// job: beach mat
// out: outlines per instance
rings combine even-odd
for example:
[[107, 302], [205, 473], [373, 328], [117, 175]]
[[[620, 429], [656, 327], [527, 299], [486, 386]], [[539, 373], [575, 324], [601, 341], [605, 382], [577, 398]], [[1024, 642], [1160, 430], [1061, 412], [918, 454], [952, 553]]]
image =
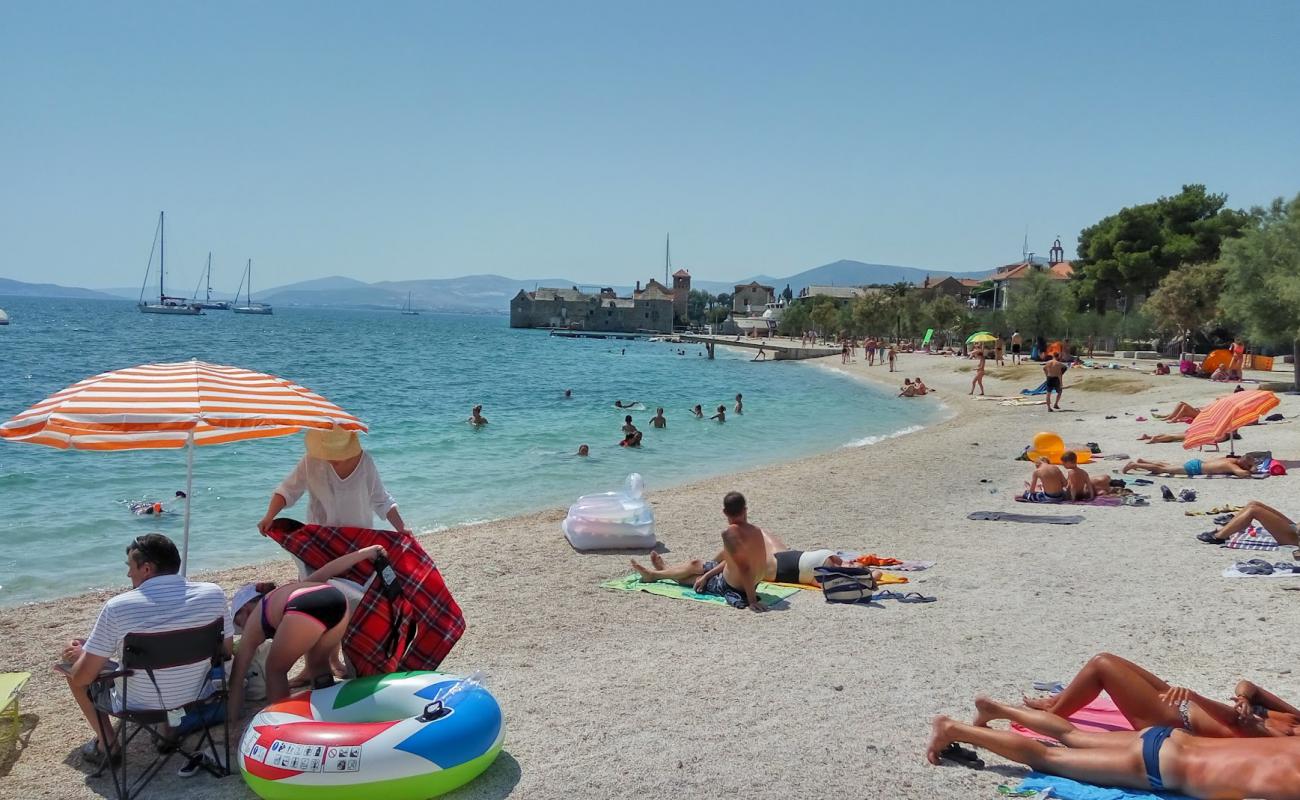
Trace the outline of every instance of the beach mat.
[[1245, 530], [1231, 535], [1221, 547], [1232, 549], [1259, 550], [1274, 550], [1279, 549], [1280, 545], [1266, 529], [1252, 525]]
[[[1103, 693], [1070, 716], [1068, 720], [1083, 732], [1101, 732], [1130, 731], [1134, 730], [1133, 726], [1122, 714], [1109, 696]], [[1055, 744], [1055, 739], [1033, 731], [1016, 723], [1012, 723], [1011, 729], [1024, 736]]]
[[1300, 578], [1300, 573], [1294, 572], [1282, 572], [1276, 571], [1270, 574], [1259, 575], [1255, 575], [1238, 572], [1235, 564], [1224, 569], [1222, 573], [1222, 577], [1229, 578]]
[[995, 511], [977, 511], [969, 514], [966, 519], [980, 521], [1000, 521], [1030, 523], [1070, 525], [1082, 523], [1085, 518], [1078, 515], [1059, 516], [1055, 515], [1037, 515]]
[[[892, 574], [883, 571], [877, 583], [879, 585], [890, 585], [905, 584], [909, 583], [909, 579], [905, 576]], [[763, 584], [765, 585], [779, 587], [790, 588], [798, 590], [821, 591], [822, 587], [818, 585], [812, 585], [796, 583], [772, 582]], [[883, 570], [884, 568], [878, 567], [874, 569], [879, 569]]]
[[1048, 505], [1074, 505], [1108, 507], [1117, 507], [1125, 505], [1122, 497], [1115, 495], [1104, 495], [1095, 497], [1090, 500], [1078, 501], [1038, 501], [1027, 499], [1022, 495], [1013, 498], [1015, 502], [1028, 503], [1036, 503]]
[[1041, 793], [1050, 790], [1050, 796], [1064, 800], [1193, 800], [1187, 796], [1174, 792], [1154, 792], [1143, 790], [1113, 787], [1105, 787], [1084, 783], [1061, 777], [1032, 772], [1016, 787], [1021, 790], [1033, 790]]
[[[722, 605], [729, 605], [722, 596], [697, 593], [690, 587], [667, 581], [648, 583], [641, 581], [638, 574], [633, 573], [624, 577], [608, 580], [600, 584], [602, 588], [632, 592], [642, 592], [659, 596]], [[770, 607], [799, 592], [804, 587], [792, 588], [763, 582], [758, 585], [757, 595], [763, 604]]]

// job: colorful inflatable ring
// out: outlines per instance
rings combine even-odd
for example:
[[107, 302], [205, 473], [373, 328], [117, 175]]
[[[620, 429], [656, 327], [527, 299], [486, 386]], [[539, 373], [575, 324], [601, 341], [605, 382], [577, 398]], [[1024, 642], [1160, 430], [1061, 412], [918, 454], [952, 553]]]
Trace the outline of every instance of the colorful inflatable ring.
[[504, 735], [503, 717], [496, 699], [481, 685], [439, 672], [410, 672], [353, 679], [291, 697], [267, 707], [253, 718], [239, 745], [239, 764], [247, 785], [264, 800], [339, 800], [343, 798], [374, 797], [389, 800], [423, 800], [462, 786], [483, 772], [499, 754]]

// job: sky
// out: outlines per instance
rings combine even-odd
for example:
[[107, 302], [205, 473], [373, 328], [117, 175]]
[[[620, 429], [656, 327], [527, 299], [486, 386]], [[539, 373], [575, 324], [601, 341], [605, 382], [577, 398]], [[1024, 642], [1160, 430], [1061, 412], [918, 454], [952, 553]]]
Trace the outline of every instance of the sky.
[[1019, 259], [1027, 230], [1030, 249], [1044, 255], [1057, 234], [1073, 255], [1079, 230], [1112, 212], [1201, 182], [1243, 208], [1300, 192], [1300, 4], [1287, 2], [1072, 3], [866, 2], [489, 2], [471, 3], [6, 3], [0, 39], [0, 277], [94, 287], [140, 285], [159, 210], [167, 211], [168, 281], [188, 292], [212, 250], [217, 288], [231, 292], [248, 257], [261, 289], [332, 274], [372, 281], [487, 274], [613, 284], [662, 274], [665, 233], [672, 232], [674, 264], [707, 281], [790, 274], [840, 259], [948, 270], [983, 270]]

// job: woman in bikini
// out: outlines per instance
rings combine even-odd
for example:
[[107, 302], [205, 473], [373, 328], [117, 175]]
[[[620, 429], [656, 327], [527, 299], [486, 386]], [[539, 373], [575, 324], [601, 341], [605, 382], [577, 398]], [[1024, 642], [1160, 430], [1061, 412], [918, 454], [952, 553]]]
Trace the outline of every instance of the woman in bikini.
[[1200, 409], [1184, 402], [1179, 402], [1172, 411], [1165, 415], [1153, 414], [1154, 418], [1163, 420], [1169, 422], [1190, 422], [1200, 413]]
[[279, 587], [269, 582], [247, 584], [236, 591], [231, 603], [236, 630], [242, 631], [231, 675], [229, 708], [236, 717], [242, 710], [244, 678], [255, 653], [264, 641], [273, 640], [266, 662], [267, 702], [275, 702], [289, 695], [288, 671], [299, 658], [306, 657], [306, 674], [312, 678], [330, 676], [329, 657], [340, 645], [350, 614], [345, 594], [325, 581], [345, 573], [360, 561], [386, 556], [384, 549], [376, 544], [333, 560], [301, 581], [292, 582]]
[[[1173, 686], [1136, 664], [1114, 654], [1102, 653], [1092, 658], [1062, 692], [1047, 698], [1023, 698], [1024, 705], [1066, 719], [1106, 691], [1125, 718], [1138, 730], [1154, 726], [1166, 726], [1186, 730], [1195, 735], [1216, 738], [1291, 736], [1300, 735], [1300, 710], [1245, 679], [1234, 688], [1234, 701], [1231, 705], [1209, 699], [1187, 689]], [[977, 701], [976, 725], [983, 725], [995, 717]]]

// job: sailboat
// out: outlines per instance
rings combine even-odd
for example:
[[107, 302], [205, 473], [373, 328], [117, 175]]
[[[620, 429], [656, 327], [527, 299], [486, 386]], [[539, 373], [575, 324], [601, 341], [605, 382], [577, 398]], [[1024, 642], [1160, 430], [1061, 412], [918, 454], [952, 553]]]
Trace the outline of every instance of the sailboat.
[[[230, 309], [231, 303], [224, 301], [212, 301], [211, 296], [212, 292], [211, 287], [211, 269], [212, 255], [209, 251], [206, 267], [204, 273], [206, 280], [206, 292], [204, 300], [199, 301], [197, 296], [198, 292], [197, 286], [192, 304], [203, 309], [226, 310]], [[203, 285], [203, 279], [201, 279], [199, 286]]]
[[245, 275], [241, 280], [240, 289], [244, 288], [245, 280], [248, 287], [246, 301], [243, 305], [238, 305], [239, 289], [236, 294], [235, 303], [230, 309], [237, 314], [246, 314], [269, 315], [273, 314], [273, 307], [268, 304], [251, 302], [251, 257], [247, 264]]
[[4, 309], [0, 309], [0, 325], [9, 325], [9, 318], [7, 314]]
[[138, 305], [139, 310], [144, 313], [179, 315], [198, 315], [203, 312], [198, 306], [190, 303], [187, 298], [166, 296], [164, 287], [165, 269], [164, 265], [165, 251], [165, 212], [160, 211], [159, 219], [154, 242], [159, 254], [159, 299], [157, 304], [145, 302], [144, 294], [148, 284], [149, 272], [152, 263], [153, 249], [151, 248], [150, 258]]
[[419, 315], [420, 312], [413, 309], [412, 304], [412, 292], [408, 291], [408, 299], [406, 304], [403, 308], [401, 312], [404, 315]]

